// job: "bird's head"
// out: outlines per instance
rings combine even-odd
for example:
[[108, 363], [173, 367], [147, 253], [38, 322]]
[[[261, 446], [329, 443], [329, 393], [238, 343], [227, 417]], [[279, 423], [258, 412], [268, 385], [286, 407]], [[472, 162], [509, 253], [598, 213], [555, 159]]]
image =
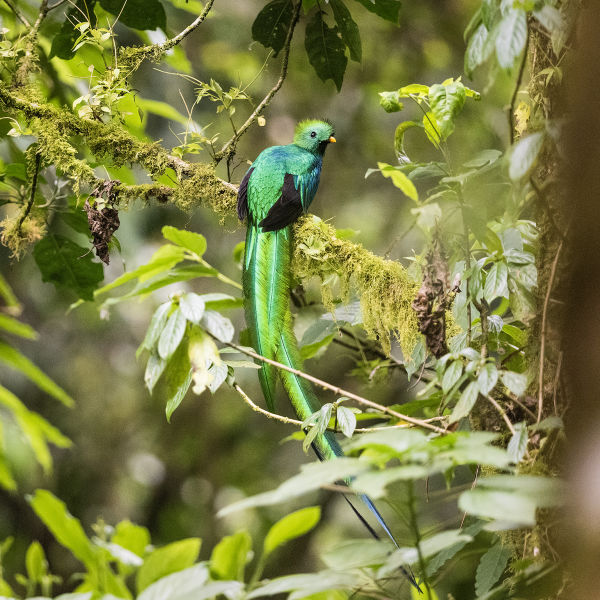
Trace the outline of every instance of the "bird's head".
[[315, 154], [323, 155], [328, 144], [336, 141], [332, 124], [326, 121], [318, 120], [303, 120], [296, 126], [293, 143]]

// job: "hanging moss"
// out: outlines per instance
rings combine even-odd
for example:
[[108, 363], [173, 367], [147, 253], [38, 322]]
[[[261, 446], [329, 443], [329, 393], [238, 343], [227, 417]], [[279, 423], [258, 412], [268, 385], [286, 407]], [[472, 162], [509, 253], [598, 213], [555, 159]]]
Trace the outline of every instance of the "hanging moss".
[[36, 211], [35, 213], [30, 213], [26, 219], [22, 220], [22, 212], [17, 213], [15, 216], [7, 217], [0, 222], [0, 242], [11, 251], [11, 258], [20, 259], [30, 247], [42, 238], [46, 233], [46, 229], [45, 214]]
[[[315, 217], [307, 217], [300, 220], [295, 229], [296, 242], [293, 267], [296, 276], [303, 278], [314, 276], [324, 279], [333, 272], [340, 276], [344, 292], [347, 297], [351, 286], [355, 287], [360, 298], [364, 326], [367, 334], [378, 338], [385, 352], [389, 354], [391, 347], [390, 330], [398, 340], [405, 355], [410, 355], [419, 338], [416, 316], [411, 306], [412, 301], [416, 295], [419, 285], [410, 280], [406, 269], [400, 264], [374, 255], [361, 245], [336, 238], [334, 228]], [[331, 305], [331, 296], [325, 285], [324, 302]]]

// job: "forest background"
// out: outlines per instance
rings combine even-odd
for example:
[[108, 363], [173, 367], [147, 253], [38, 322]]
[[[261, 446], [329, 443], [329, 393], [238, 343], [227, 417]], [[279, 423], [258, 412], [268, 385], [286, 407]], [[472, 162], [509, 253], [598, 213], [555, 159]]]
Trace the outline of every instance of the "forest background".
[[[593, 169], [597, 105], [588, 83], [594, 81], [594, 11], [550, 1], [332, 2], [135, 1], [45, 2], [0, 1], [2, 24], [2, 241], [2, 436], [0, 514], [2, 593], [12, 598], [69, 592], [174, 598], [218, 595], [291, 593], [293, 598], [408, 597], [411, 593], [393, 567], [410, 562], [430, 598], [593, 598], [595, 526], [594, 438], [583, 435], [593, 416], [594, 338], [594, 276], [594, 181]], [[250, 410], [241, 393], [262, 404], [255, 371], [245, 356], [220, 355], [230, 362], [229, 379], [215, 357], [197, 365], [190, 349], [204, 330], [216, 336], [222, 349], [245, 338], [239, 288], [243, 230], [232, 213], [234, 185], [264, 146], [290, 142], [296, 121], [308, 117], [331, 118], [338, 142], [327, 151], [319, 194], [297, 232], [295, 313], [308, 373], [378, 404], [370, 415], [358, 400], [358, 427], [417, 421], [422, 433], [401, 428], [353, 436], [349, 451], [366, 451], [347, 468], [374, 484], [403, 548], [395, 554], [368, 539], [336, 491], [315, 491], [298, 501], [307, 479], [298, 479], [288, 495], [251, 500], [293, 476], [305, 461], [298, 429]], [[326, 409], [313, 418], [313, 431], [328, 425], [352, 434], [357, 424], [338, 394], [322, 391]], [[576, 447], [564, 453], [564, 422], [570, 396]], [[564, 456], [571, 461], [571, 494], [556, 480]], [[216, 512], [242, 500], [260, 507], [216, 517]], [[578, 565], [575, 578], [559, 567], [561, 551]], [[187, 312], [182, 324], [166, 325], [166, 311]], [[315, 471], [326, 488], [337, 480], [324, 467]], [[571, 211], [566, 190], [577, 190], [578, 211]], [[212, 376], [222, 385], [213, 393], [201, 390]], [[412, 304], [420, 289], [420, 327]], [[92, 241], [87, 220], [99, 227]], [[567, 516], [557, 510], [569, 497]], [[574, 297], [581, 309], [568, 315]]]

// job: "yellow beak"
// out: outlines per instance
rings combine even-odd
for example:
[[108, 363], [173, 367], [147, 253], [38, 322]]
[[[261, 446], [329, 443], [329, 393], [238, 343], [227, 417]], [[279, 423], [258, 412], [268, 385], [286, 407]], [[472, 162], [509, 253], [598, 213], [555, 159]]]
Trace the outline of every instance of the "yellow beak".
[[335, 137], [331, 136], [330, 137], [328, 141], [332, 143], [335, 143], [336, 141]]

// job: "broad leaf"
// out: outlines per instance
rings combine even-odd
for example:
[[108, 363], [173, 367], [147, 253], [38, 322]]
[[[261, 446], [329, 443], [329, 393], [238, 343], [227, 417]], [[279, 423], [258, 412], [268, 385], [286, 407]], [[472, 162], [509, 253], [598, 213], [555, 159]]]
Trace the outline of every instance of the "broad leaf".
[[530, 173], [534, 166], [538, 155], [542, 147], [544, 140], [544, 136], [543, 132], [537, 132], [520, 139], [515, 145], [510, 156], [509, 171], [509, 177], [514, 181], [518, 181]]
[[456, 422], [468, 415], [476, 403], [479, 393], [479, 388], [477, 382], [471, 381], [462, 393], [459, 400], [455, 406], [450, 417], [450, 423]]
[[378, 162], [378, 166], [382, 174], [386, 178], [390, 178], [395, 187], [399, 189], [407, 196], [414, 201], [418, 203], [418, 193], [414, 184], [404, 172], [398, 168], [383, 162]]
[[38, 336], [35, 330], [31, 326], [3, 313], [0, 313], [0, 329], [10, 334], [29, 339], [36, 339]]
[[181, 342], [185, 333], [187, 324], [186, 318], [180, 308], [177, 308], [169, 317], [159, 337], [157, 348], [159, 356], [167, 361], [171, 357]]
[[455, 126], [454, 120], [463, 108], [466, 97], [466, 93], [464, 85], [458, 81], [454, 81], [446, 85], [440, 84], [435, 84], [429, 88], [429, 103], [437, 124], [437, 128], [442, 140], [446, 140], [453, 131]]
[[89, 250], [78, 245], [66, 237], [55, 234], [49, 234], [37, 243], [33, 252], [34, 258], [42, 275], [42, 281], [52, 283], [58, 287], [69, 290], [77, 294], [79, 298], [86, 300], [93, 300], [93, 293], [104, 276], [102, 265], [93, 261], [93, 256]]
[[495, 364], [491, 362], [486, 362], [480, 370], [477, 380], [478, 387], [482, 394], [487, 395], [493, 389], [497, 382], [498, 378], [498, 372]]
[[145, 589], [154, 582], [172, 573], [186, 569], [192, 566], [196, 561], [200, 552], [201, 540], [198, 538], [190, 538], [175, 542], [154, 550], [144, 561], [144, 563], [137, 573], [136, 578], [136, 586], [139, 593]]
[[163, 237], [177, 245], [186, 249], [200, 257], [203, 255], [207, 247], [207, 243], [205, 237], [202, 235], [191, 231], [183, 230], [170, 226], [163, 226], [162, 231]]
[[162, 4], [159, 0], [129, 0], [125, 3], [121, 0], [99, 0], [100, 5], [108, 12], [119, 17], [119, 21], [129, 27], [140, 30], [154, 30], [160, 28], [166, 31], [166, 16], [164, 8]]
[[321, 80], [333, 79], [338, 92], [341, 88], [347, 62], [347, 58], [345, 54], [345, 44], [338, 35], [338, 27], [329, 28], [323, 19], [322, 14], [319, 10], [306, 26], [305, 47], [310, 63]]
[[480, 24], [479, 26], [471, 36], [468, 43], [464, 58], [464, 70], [467, 76], [471, 79], [474, 69], [479, 66], [488, 59], [491, 53], [492, 46], [486, 43], [489, 33], [484, 24]]
[[503, 546], [501, 542], [497, 542], [489, 548], [485, 554], [483, 555], [477, 568], [476, 575], [475, 585], [477, 597], [483, 596], [489, 592], [502, 575], [511, 556], [511, 551], [508, 547]]
[[245, 531], [240, 531], [233, 535], [224, 537], [214, 548], [211, 555], [210, 564], [211, 575], [215, 578], [223, 580], [238, 580], [243, 582], [245, 566], [251, 557], [250, 555], [252, 544], [251, 536]]
[[486, 275], [484, 290], [484, 298], [490, 303], [498, 297], [508, 297], [508, 265], [503, 261], [499, 261], [494, 263]]
[[502, 373], [501, 378], [504, 385], [514, 394], [518, 397], [522, 396], [524, 394], [527, 387], [527, 378], [526, 374], [519, 373], [509, 371]]
[[267, 48], [273, 48], [275, 55], [283, 48], [293, 15], [293, 4], [291, 0], [274, 0], [266, 5], [258, 14], [252, 26], [252, 38], [260, 43]]
[[507, 447], [507, 451], [513, 463], [518, 464], [523, 458], [527, 451], [528, 441], [528, 432], [526, 422], [521, 422], [514, 425], [515, 432], [511, 438]]
[[264, 541], [264, 551], [265, 555], [272, 553], [275, 549], [291, 540], [301, 536], [305, 534], [314, 528], [320, 520], [321, 510], [319, 506], [314, 506], [301, 509], [285, 516], [271, 527]]
[[368, 10], [387, 20], [397, 24], [399, 20], [399, 13], [401, 6], [400, 0], [356, 0]]
[[527, 15], [526, 11], [520, 8], [510, 8], [503, 17], [498, 27], [498, 32], [495, 41], [496, 56], [501, 67], [505, 69], [509, 69], [513, 67], [517, 59], [524, 50], [527, 38]]
[[230, 320], [214, 310], [206, 310], [202, 316], [201, 321], [201, 326], [214, 336], [221, 342], [228, 343], [232, 341], [235, 330]]
[[198, 325], [204, 313], [205, 307], [204, 301], [200, 295], [193, 293], [186, 293], [181, 296], [179, 303], [179, 307], [182, 313], [187, 320], [192, 323]]
[[359, 29], [356, 23], [353, 19], [349, 10], [341, 0], [330, 0], [329, 4], [331, 7], [342, 38], [349, 50], [351, 59], [360, 63], [362, 56], [362, 49]]
[[338, 406], [336, 412], [336, 418], [338, 426], [342, 432], [346, 437], [351, 438], [353, 434], [356, 427], [357, 420], [356, 419], [356, 415], [352, 409], [342, 406]]

